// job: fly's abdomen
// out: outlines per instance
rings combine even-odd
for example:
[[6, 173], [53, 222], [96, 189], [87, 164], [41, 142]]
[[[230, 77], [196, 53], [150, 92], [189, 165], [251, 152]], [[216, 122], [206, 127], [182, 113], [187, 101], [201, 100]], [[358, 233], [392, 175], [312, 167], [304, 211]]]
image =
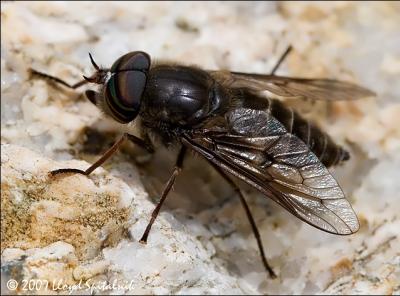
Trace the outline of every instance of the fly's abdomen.
[[350, 156], [348, 152], [340, 146], [335, 143], [328, 134], [325, 133], [314, 124], [303, 118], [291, 108], [287, 107], [281, 102], [277, 100], [270, 100], [270, 104], [269, 107], [272, 115], [282, 123], [288, 131], [301, 139], [319, 159], [326, 167], [332, 166], [344, 161], [348, 160]]

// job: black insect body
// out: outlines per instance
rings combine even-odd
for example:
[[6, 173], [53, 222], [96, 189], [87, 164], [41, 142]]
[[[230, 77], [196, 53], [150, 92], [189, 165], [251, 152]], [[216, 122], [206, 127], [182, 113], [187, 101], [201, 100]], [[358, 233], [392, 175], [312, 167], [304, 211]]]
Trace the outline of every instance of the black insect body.
[[273, 74], [290, 49], [288, 49], [270, 75], [251, 74], [222, 71], [207, 71], [194, 67], [163, 63], [152, 65], [148, 54], [141, 52], [131, 52], [118, 59], [110, 69], [100, 69], [90, 57], [96, 71], [94, 75], [72, 86], [57, 78], [32, 70], [33, 74], [55, 81], [71, 88], [76, 88], [88, 82], [102, 85], [99, 91], [85, 91], [89, 100], [118, 122], [127, 123], [137, 119], [141, 128], [142, 139], [126, 133], [94, 164], [85, 171], [74, 169], [61, 169], [50, 172], [53, 176], [62, 173], [79, 173], [88, 175], [110, 157], [126, 138], [152, 152], [154, 147], [148, 134], [156, 135], [164, 145], [180, 144], [181, 148], [175, 166], [141, 240], [146, 243], [151, 228], [165, 199], [182, 167], [186, 152], [189, 148], [201, 155], [234, 187], [240, 198], [258, 243], [264, 266], [271, 276], [275, 276], [266, 259], [258, 230], [242, 192], [229, 175], [240, 178], [279, 204], [295, 216], [315, 227], [334, 234], [347, 235], [356, 232], [359, 227], [358, 219], [338, 184], [326, 168], [349, 159], [349, 153], [339, 146], [324, 132], [278, 100], [262, 96], [259, 92], [268, 91], [283, 98], [300, 97], [327, 100], [341, 100], [354, 99], [374, 95], [371, 91], [350, 83], [324, 79], [306, 79], [282, 77]]
[[[143, 97], [140, 115], [143, 125], [155, 133], [161, 135], [164, 139], [171, 131], [178, 137], [182, 136], [182, 133], [190, 131], [197, 127], [200, 128], [208, 118], [223, 114], [229, 107], [230, 97], [217, 82], [212, 80], [211, 76], [207, 72], [191, 67], [162, 65], [153, 67], [148, 76], [148, 82]], [[165, 128], [158, 129], [159, 124]]]

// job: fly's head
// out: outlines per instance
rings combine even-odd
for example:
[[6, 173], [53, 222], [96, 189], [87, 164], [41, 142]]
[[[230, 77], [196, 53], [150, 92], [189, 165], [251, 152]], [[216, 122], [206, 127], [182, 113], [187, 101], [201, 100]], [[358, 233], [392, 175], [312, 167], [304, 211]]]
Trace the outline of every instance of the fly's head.
[[86, 95], [89, 100], [101, 109], [104, 113], [120, 123], [129, 123], [135, 119], [139, 112], [143, 93], [145, 89], [147, 80], [147, 74], [150, 67], [151, 61], [150, 57], [147, 53], [139, 51], [135, 51], [124, 55], [114, 62], [110, 69], [102, 69], [95, 63], [91, 55], [89, 54], [92, 64], [96, 70], [96, 73], [90, 77], [84, 77], [88, 82], [102, 85], [101, 90], [98, 92], [91, 90], [86, 91]]

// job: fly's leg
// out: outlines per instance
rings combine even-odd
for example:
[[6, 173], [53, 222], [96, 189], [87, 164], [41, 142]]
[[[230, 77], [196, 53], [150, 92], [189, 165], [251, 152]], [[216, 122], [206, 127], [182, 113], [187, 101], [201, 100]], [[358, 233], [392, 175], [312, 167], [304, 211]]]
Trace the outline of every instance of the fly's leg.
[[143, 148], [152, 153], [154, 150], [151, 144], [133, 135], [125, 133], [118, 141], [114, 143], [112, 147], [107, 150], [98, 160], [87, 169], [83, 170], [71, 168], [60, 169], [51, 171], [49, 174], [53, 176], [64, 173], [77, 173], [85, 175], [88, 175], [101, 165], [115, 153], [122, 144], [127, 139]]
[[[30, 69], [30, 71], [31, 75], [46, 80], [62, 85], [70, 89], [76, 89], [90, 82], [87, 78], [76, 83], [72, 85], [59, 78], [43, 73], [33, 69]], [[86, 96], [89, 101], [96, 105], [96, 94], [94, 91], [90, 90], [86, 90], [85, 93]]]
[[[70, 89], [75, 89], [80, 87], [88, 83], [103, 84], [103, 78], [105, 74], [110, 69], [102, 69], [95, 63], [91, 54], [89, 52], [89, 56], [92, 64], [96, 70], [96, 73], [90, 77], [83, 76], [84, 79], [72, 85], [61, 79], [38, 71], [31, 68], [29, 69], [31, 76], [47, 80], [64, 86]], [[86, 96], [93, 104], [97, 105], [96, 92], [91, 90], [86, 90], [85, 92]]]
[[176, 179], [182, 168], [184, 159], [187, 149], [185, 146], [182, 146], [177, 158], [177, 160], [173, 170], [173, 172], [166, 185], [163, 191], [160, 199], [158, 203], [153, 211], [151, 215], [151, 218], [140, 241], [141, 243], [146, 244], [151, 228], [158, 215], [161, 208]]
[[251, 225], [253, 233], [257, 241], [258, 246], [263, 264], [266, 270], [269, 274], [271, 278], [276, 278], [276, 275], [273, 270], [268, 263], [264, 252], [264, 248], [262, 242], [259, 232], [252, 215], [249, 207], [245, 199], [243, 194], [240, 189], [232, 179], [220, 168], [212, 163], [211, 163], [213, 166], [228, 183], [233, 187], [235, 191], [239, 196], [243, 207], [246, 213], [248, 219]]
[[270, 74], [273, 75], [274, 75], [276, 71], [277, 71], [279, 67], [287, 56], [291, 51], [292, 50], [292, 46], [290, 44], [288, 47], [279, 59], [275, 66], [274, 67]]
[[33, 69], [30, 69], [30, 71], [31, 75], [36, 76], [39, 78], [63, 85], [64, 86], [71, 89], [75, 89], [88, 83], [88, 82], [90, 82], [85, 79], [78, 82], [72, 85], [59, 78], [43, 73]]
[[[31, 75], [60, 84], [66, 87], [71, 89], [75, 89], [90, 82], [95, 83], [97, 83], [96, 79], [96, 74], [92, 77], [87, 77], [83, 76], [85, 80], [82, 80], [72, 85], [69, 84], [63, 80], [54, 76], [49, 75], [30, 68], [29, 70]], [[104, 71], [108, 71], [108, 69], [102, 69], [97, 65], [93, 59], [92, 55], [89, 53], [90, 60], [93, 66], [96, 70], [98, 72]]]
[[137, 145], [143, 149], [148, 151], [151, 154], [155, 152], [154, 149], [154, 148], [147, 134], [144, 135], [144, 140], [133, 135], [126, 133], [123, 135], [126, 136], [128, 140]]

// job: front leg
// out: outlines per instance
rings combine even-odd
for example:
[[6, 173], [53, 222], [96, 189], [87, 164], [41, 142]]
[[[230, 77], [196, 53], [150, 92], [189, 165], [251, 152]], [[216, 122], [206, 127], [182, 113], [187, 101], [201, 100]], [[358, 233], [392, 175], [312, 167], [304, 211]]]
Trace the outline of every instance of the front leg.
[[95, 163], [91, 165], [88, 169], [84, 170], [69, 168], [54, 170], [49, 172], [50, 176], [55, 176], [59, 174], [68, 173], [75, 173], [82, 174], [87, 176], [88, 175], [101, 165], [115, 153], [122, 144], [127, 139], [145, 149], [151, 153], [153, 153], [154, 149], [151, 142], [145, 141], [133, 135], [125, 133], [118, 141], [114, 143], [112, 147], [107, 150]]

